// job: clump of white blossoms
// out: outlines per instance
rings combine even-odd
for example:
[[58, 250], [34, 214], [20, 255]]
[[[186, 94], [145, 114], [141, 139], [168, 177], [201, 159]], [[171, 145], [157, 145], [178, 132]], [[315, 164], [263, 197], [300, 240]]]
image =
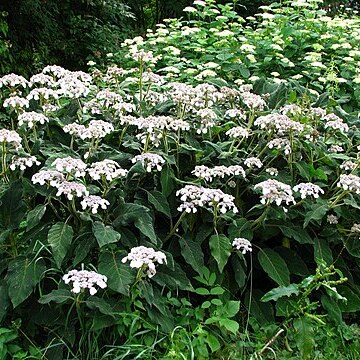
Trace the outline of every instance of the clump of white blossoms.
[[289, 114], [294, 115], [298, 115], [302, 113], [302, 108], [299, 106], [295, 104], [288, 104], [286, 105], [285, 105], [279, 109], [279, 112], [284, 115], [288, 115]]
[[100, 208], [105, 210], [110, 204], [108, 200], [104, 199], [99, 196], [94, 195], [90, 195], [88, 196], [84, 196], [84, 197], [80, 204], [81, 204], [83, 210], [90, 208], [92, 213], [96, 214], [98, 211], [99, 206]]
[[267, 147], [270, 149], [274, 149], [273, 148], [280, 150], [283, 149], [285, 154], [286, 155], [287, 155], [291, 154], [292, 150], [291, 147], [290, 142], [288, 139], [284, 138], [276, 138], [267, 143]]
[[277, 169], [272, 167], [271, 168], [267, 168], [265, 171], [269, 174], [273, 176], [278, 176], [279, 173]]
[[337, 184], [337, 186], [343, 188], [344, 190], [351, 191], [355, 192], [356, 194], [360, 194], [360, 177], [357, 176], [352, 174], [347, 175], [345, 174], [341, 174], [340, 177], [339, 181]]
[[353, 162], [349, 160], [346, 160], [348, 161], [344, 161], [340, 166], [340, 169], [342, 169], [346, 171], [352, 171], [357, 167], [357, 163]]
[[256, 157], [250, 157], [246, 159], [245, 158], [244, 164], [249, 168], [258, 167], [256, 168], [260, 168], [264, 165], [263, 164], [260, 159], [259, 159]]
[[32, 89], [26, 97], [27, 100], [31, 100], [33, 99], [37, 101], [41, 99], [41, 100], [58, 99], [59, 97], [59, 92], [60, 91], [47, 88], [34, 88], [36, 89]]
[[275, 202], [276, 205], [280, 206], [283, 201], [287, 206], [291, 203], [295, 204], [295, 199], [294, 199], [292, 190], [290, 186], [274, 179], [269, 179], [255, 185], [253, 189], [261, 189], [262, 193], [261, 198], [261, 203], [264, 204], [271, 203]]
[[31, 167], [35, 164], [36, 165], [40, 165], [40, 164], [39, 160], [38, 162], [35, 156], [31, 156], [25, 157], [14, 156], [9, 167], [10, 169], [14, 171], [17, 167], [18, 168], [22, 171], [24, 171], [27, 167]]
[[299, 122], [292, 120], [285, 115], [277, 113], [272, 113], [264, 116], [261, 116], [255, 120], [254, 125], [260, 127], [258, 128], [266, 130], [269, 132], [275, 132], [281, 136], [288, 132], [299, 133], [303, 132], [305, 128], [304, 125]]
[[13, 147], [17, 150], [21, 148], [22, 147], [21, 142], [21, 138], [19, 134], [15, 131], [14, 130], [0, 129], [0, 143], [5, 143], [8, 145]]
[[213, 127], [215, 124], [215, 120], [217, 117], [216, 113], [211, 109], [207, 108], [205, 108], [197, 111], [197, 116], [199, 116], [201, 120], [200, 121], [200, 127], [195, 131], [199, 134], [205, 134], [207, 133], [209, 128]]
[[14, 95], [11, 96], [4, 100], [3, 105], [3, 107], [7, 108], [8, 107], [12, 109], [18, 108], [22, 109], [30, 107], [29, 106], [29, 100], [28, 100], [25, 98]]
[[139, 246], [131, 249], [130, 253], [122, 259], [123, 263], [130, 261], [130, 267], [139, 269], [142, 268], [147, 271], [147, 274], [149, 278], [153, 277], [156, 273], [156, 263], [160, 264], [167, 263], [166, 255], [160, 251], [156, 251], [152, 248], [150, 248], [143, 246]]
[[180, 196], [180, 200], [184, 202], [178, 207], [178, 211], [182, 212], [183, 211], [189, 213], [193, 212], [194, 214], [197, 210], [197, 207], [206, 207], [212, 209], [210, 210], [217, 209], [223, 214], [224, 214], [228, 211], [238, 212], [238, 210], [234, 203], [235, 198], [231, 195], [225, 193], [218, 189], [211, 189], [197, 186], [193, 185], [187, 185], [181, 189], [176, 192], [176, 196]]
[[323, 120], [327, 120], [324, 127], [326, 128], [324, 129], [330, 128], [334, 130], [340, 130], [341, 132], [345, 132], [345, 133], [349, 131], [349, 127], [346, 123], [345, 124], [341, 118], [334, 114], [329, 114], [325, 116], [324, 115]]
[[244, 120], [246, 119], [246, 115], [244, 111], [245, 110], [239, 109], [227, 109], [224, 115], [226, 118], [230, 118], [232, 119], [236, 118]]
[[359, 234], [360, 232], [360, 224], [354, 223], [353, 226], [352, 226], [350, 231], [352, 232], [350, 233], [355, 233]]
[[79, 271], [75, 269], [70, 271], [66, 274], [62, 278], [66, 285], [67, 284], [72, 283], [72, 292], [76, 294], [80, 293], [85, 291], [85, 289], [89, 289], [90, 295], [95, 295], [98, 290], [95, 286], [97, 286], [103, 289], [107, 287], [107, 277], [103, 275], [97, 273], [93, 271], [81, 270]]
[[99, 162], [92, 163], [90, 167], [86, 170], [92, 179], [97, 180], [104, 178], [108, 181], [111, 181], [117, 178], [127, 176], [128, 170], [121, 168], [119, 164], [113, 160], [107, 159]]
[[336, 144], [332, 144], [329, 149], [329, 152], [337, 153], [344, 152], [344, 149], [340, 146]]
[[31, 129], [33, 128], [35, 124], [39, 123], [43, 125], [44, 124], [49, 122], [49, 120], [45, 115], [35, 112], [25, 112], [21, 114], [20, 114], [18, 118], [18, 125], [21, 126], [25, 124]]
[[161, 171], [162, 169], [163, 164], [165, 163], [165, 159], [163, 159], [160, 155], [152, 153], [143, 153], [145, 154], [137, 155], [132, 159], [132, 163], [141, 162], [147, 172], [151, 172], [153, 170]]
[[57, 171], [61, 172], [65, 171], [70, 174], [71, 174], [75, 177], [81, 177], [85, 176], [85, 171], [87, 167], [87, 165], [80, 159], [73, 158], [69, 156], [68, 157], [55, 159], [52, 164], [56, 169]]
[[65, 180], [65, 178], [63, 174], [58, 171], [50, 170], [40, 170], [40, 171], [36, 173], [33, 175], [31, 180], [33, 184], [38, 184], [43, 185], [46, 183], [53, 187], [56, 187]]
[[238, 127], [234, 127], [228, 130], [225, 134], [231, 138], [248, 138], [249, 136], [249, 131], [246, 129], [240, 126], [236, 126]]
[[19, 85], [25, 88], [29, 86], [29, 82], [23, 77], [22, 76], [12, 73], [2, 76], [0, 79], [0, 88], [4, 87], [2, 86], [11, 87], [16, 87]]
[[248, 91], [241, 92], [241, 96], [240, 94], [242, 100], [247, 107], [252, 110], [256, 110], [254, 109], [261, 111], [265, 109], [266, 103], [261, 96], [255, 94]]
[[244, 179], [246, 176], [244, 169], [239, 165], [233, 165], [228, 167], [224, 166], [216, 166], [212, 168], [210, 168], [204, 165], [199, 165], [201, 166], [196, 166], [194, 170], [192, 172], [195, 176], [203, 179], [210, 182], [215, 178], [218, 177], [223, 178], [226, 176], [236, 176], [241, 175]]
[[338, 224], [338, 217], [336, 215], [330, 214], [332, 215], [327, 215], [327, 222], [330, 224]]
[[232, 246], [241, 251], [243, 253], [241, 254], [246, 254], [248, 252], [252, 252], [252, 246], [249, 240], [248, 240], [244, 238], [235, 238], [232, 243]]
[[114, 130], [113, 124], [100, 120], [91, 120], [88, 127], [81, 124], [76, 123], [72, 123], [64, 126], [63, 129], [65, 133], [68, 133], [73, 136], [79, 136], [82, 140], [96, 138], [103, 138]]
[[293, 187], [293, 189], [295, 192], [299, 192], [301, 194], [301, 198], [304, 199], [307, 197], [312, 196], [315, 198], [319, 198], [319, 194], [324, 194], [324, 191], [319, 186], [312, 183], [301, 183]]
[[66, 199], [71, 200], [75, 197], [73, 196], [79, 197], [88, 196], [89, 194], [88, 190], [86, 189], [85, 185], [84, 185], [80, 183], [68, 181], [64, 181], [60, 183], [59, 182], [56, 186], [57, 190], [56, 196], [60, 196], [63, 194], [68, 198]]

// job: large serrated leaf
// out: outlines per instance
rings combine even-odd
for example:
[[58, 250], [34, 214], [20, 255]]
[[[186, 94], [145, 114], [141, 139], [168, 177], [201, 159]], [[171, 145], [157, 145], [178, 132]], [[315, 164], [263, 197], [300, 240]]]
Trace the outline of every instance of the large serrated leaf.
[[311, 319], [304, 316], [295, 320], [294, 320], [293, 324], [295, 332], [295, 336], [294, 336], [296, 343], [301, 355], [302, 359], [310, 359], [315, 343], [314, 331]]
[[47, 304], [51, 302], [59, 303], [63, 303], [73, 298], [71, 293], [70, 290], [66, 289], [54, 289], [48, 294], [42, 296], [38, 301], [39, 303], [43, 304]]
[[289, 271], [285, 262], [282, 258], [278, 253], [271, 249], [267, 248], [268, 249], [262, 249], [258, 254], [258, 259], [263, 269], [269, 276], [272, 279], [280, 286], [285, 286], [289, 285], [290, 280], [289, 275]]
[[288, 223], [287, 224], [278, 226], [280, 229], [285, 236], [290, 237], [294, 239], [301, 244], [312, 244], [315, 242], [314, 241], [305, 230], [300, 226], [294, 224]]
[[129, 264], [125, 264], [120, 261], [124, 258], [124, 254], [117, 252], [105, 252], [100, 255], [98, 270], [100, 274], [107, 276], [108, 280], [107, 284], [109, 288], [121, 294], [128, 295], [129, 293], [130, 284], [135, 280], [135, 275], [131, 272]]
[[289, 297], [294, 294], [298, 296], [299, 290], [297, 284], [291, 284], [285, 287], [281, 286], [273, 289], [266, 293], [260, 300], [264, 302], [267, 302], [273, 300], [275, 301], [282, 297], [286, 296]]
[[312, 205], [310, 209], [305, 215], [304, 221], [303, 228], [307, 227], [310, 221], [314, 221], [318, 223], [320, 223], [323, 218], [328, 210], [329, 210], [328, 204], [321, 201], [321, 203], [319, 200], [319, 202]]
[[34, 288], [38, 283], [41, 279], [43, 274], [46, 269], [45, 265], [43, 260], [34, 261], [28, 258], [18, 257], [17, 259], [13, 260], [9, 263], [8, 272], [6, 280], [9, 287], [8, 292], [9, 296], [14, 308], [20, 304], [30, 296]]
[[199, 242], [188, 239], [180, 238], [179, 241], [181, 248], [181, 253], [187, 263], [191, 265], [194, 270], [201, 274], [201, 269], [204, 265], [204, 255]]
[[170, 208], [167, 199], [164, 194], [156, 190], [152, 190], [154, 191], [147, 192], [148, 197], [148, 201], [154, 206], [156, 210], [162, 213], [168, 217], [169, 218], [171, 218]]
[[209, 242], [211, 253], [218, 265], [219, 271], [222, 272], [228, 260], [231, 253], [232, 246], [230, 241], [225, 235], [221, 234], [219, 235], [212, 235], [209, 240]]
[[71, 226], [67, 224], [62, 222], [58, 222], [49, 229], [48, 236], [48, 241], [51, 247], [54, 259], [58, 267], [60, 267], [63, 260], [67, 254], [71, 244], [73, 236], [73, 230]]
[[46, 205], [39, 204], [32, 210], [28, 212], [26, 220], [27, 226], [26, 230], [28, 231], [34, 227], [39, 224], [40, 221], [44, 215], [46, 211]]
[[109, 244], [118, 242], [121, 238], [121, 234], [114, 230], [111, 226], [107, 226], [102, 223], [103, 222], [97, 221], [93, 223], [93, 233], [97, 241], [100, 248], [104, 246]]

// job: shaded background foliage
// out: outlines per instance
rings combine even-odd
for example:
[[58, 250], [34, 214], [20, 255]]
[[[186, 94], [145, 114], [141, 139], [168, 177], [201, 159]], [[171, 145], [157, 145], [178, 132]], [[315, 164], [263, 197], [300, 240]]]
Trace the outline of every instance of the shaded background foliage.
[[[27, 76], [41, 69], [47, 64], [57, 64], [71, 70], [80, 69], [84, 70], [89, 59], [93, 58], [104, 57], [118, 48], [121, 42], [131, 34], [144, 34], [147, 28], [154, 28], [156, 24], [166, 18], [181, 17], [183, 8], [192, 4], [192, 0], [180, 0], [175, 2], [167, 0], [111, 0], [107, 1], [99, 0], [1, 0], [0, 5], [0, 75], [12, 72]], [[234, 7], [240, 16], [245, 17], [255, 14], [260, 6], [274, 2], [269, 0], [234, 0]], [[324, 5], [333, 13], [341, 9], [340, 4], [359, 8], [359, 0], [336, 1], [332, 0], [327, 0]], [[219, 4], [226, 3], [226, 0], [217, 0]]]

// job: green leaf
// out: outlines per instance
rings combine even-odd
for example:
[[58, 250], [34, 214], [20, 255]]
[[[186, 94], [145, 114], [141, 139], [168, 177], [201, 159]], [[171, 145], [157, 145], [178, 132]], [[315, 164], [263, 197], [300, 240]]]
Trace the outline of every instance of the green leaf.
[[212, 334], [208, 332], [207, 334], [206, 341], [210, 348], [212, 352], [215, 352], [219, 350], [221, 346], [221, 345], [217, 338]]
[[42, 304], [47, 304], [51, 302], [59, 303], [63, 303], [70, 299], [72, 299], [72, 295], [69, 289], [53, 289], [49, 294], [45, 295], [44, 295], [37, 301]]
[[303, 277], [309, 275], [309, 271], [306, 264], [296, 251], [293, 250], [286, 247], [280, 246], [275, 248], [277, 249], [276, 250], [279, 254], [284, 260], [285, 261], [290, 272], [292, 274], [298, 275]]
[[294, 337], [298, 348], [300, 352], [302, 359], [310, 359], [315, 343], [314, 330], [312, 325], [312, 321], [307, 317], [303, 316], [303, 317], [296, 319], [293, 323], [295, 333]]
[[303, 228], [307, 227], [310, 221], [315, 221], [319, 224], [323, 218], [328, 210], [329, 210], [328, 204], [323, 202], [324, 201], [318, 201], [318, 202], [312, 205], [311, 208], [305, 215], [304, 221]]
[[110, 226], [105, 226], [102, 222], [98, 221], [97, 221], [93, 223], [93, 233], [97, 241], [100, 248], [104, 246], [109, 244], [118, 242], [120, 240], [121, 236], [121, 235]]
[[317, 263], [322, 261], [325, 261], [326, 264], [330, 264], [333, 262], [333, 258], [331, 249], [326, 239], [319, 238], [315, 237], [314, 240], [314, 258]]
[[171, 218], [170, 208], [167, 199], [164, 194], [156, 190], [151, 190], [153, 191], [147, 192], [148, 197], [148, 201], [153, 205], [154, 205], [155, 209], [160, 212], [167, 216], [169, 218]]
[[188, 290], [192, 291], [193, 288], [183, 269], [176, 263], [174, 265], [174, 270], [170, 269], [169, 266], [163, 265], [159, 265], [157, 268], [157, 272], [153, 279], [157, 283], [162, 286], [167, 286], [171, 289], [176, 290]]
[[201, 269], [204, 265], [204, 256], [199, 242], [190, 240], [189, 238], [183, 239], [185, 238], [180, 238], [179, 241], [181, 248], [181, 253], [187, 263], [191, 265], [194, 270], [201, 274]]
[[210, 293], [212, 295], [222, 295], [225, 291], [222, 287], [216, 286], [218, 287], [211, 288]]
[[281, 286], [273, 289], [266, 293], [260, 300], [264, 302], [267, 302], [273, 300], [275, 301], [282, 297], [286, 296], [289, 297], [294, 294], [298, 296], [299, 290], [297, 284], [291, 284], [285, 287]]
[[108, 280], [107, 284], [109, 288], [117, 292], [125, 295], [129, 295], [130, 284], [132, 284], [135, 278], [131, 271], [128, 263], [123, 263], [120, 261], [124, 258], [124, 254], [117, 252], [105, 252], [101, 254], [99, 259], [98, 270], [100, 274], [107, 276]]
[[43, 205], [39, 204], [32, 210], [28, 212], [26, 222], [27, 222], [27, 226], [26, 230], [28, 231], [34, 227], [39, 224], [40, 221], [44, 215], [46, 211], [46, 205]]
[[211, 253], [218, 265], [219, 271], [222, 272], [226, 264], [231, 253], [232, 246], [230, 241], [225, 235], [221, 234], [219, 235], [212, 235], [209, 240], [209, 242]]
[[268, 248], [261, 250], [258, 254], [258, 259], [263, 269], [269, 276], [272, 279], [280, 286], [285, 286], [289, 285], [290, 281], [289, 276], [289, 271], [285, 262], [279, 254], [273, 250]]
[[99, 312], [105, 315], [109, 315], [114, 317], [114, 312], [111, 306], [103, 299], [96, 296], [92, 296], [88, 298], [85, 303], [91, 309], [95, 309], [99, 310]]
[[34, 288], [40, 281], [46, 268], [43, 260], [34, 261], [28, 258], [19, 257], [9, 262], [8, 273], [6, 279], [9, 288], [8, 292], [9, 296], [14, 308], [20, 304], [30, 296]]
[[175, 176], [173, 171], [170, 167], [166, 166], [165, 165], [162, 169], [160, 177], [160, 181], [163, 195], [166, 197], [170, 195], [173, 191], [175, 188]]
[[222, 315], [223, 315], [229, 318], [233, 317], [237, 315], [240, 309], [240, 301], [239, 301], [229, 300], [231, 301], [226, 301], [224, 305], [221, 310]]
[[285, 236], [290, 237], [294, 239], [301, 244], [313, 244], [314, 240], [310, 237], [306, 230], [301, 227], [301, 226], [289, 223], [284, 224], [286, 225], [280, 225], [279, 227], [282, 232]]
[[1, 323], [7, 312], [7, 308], [9, 307], [10, 303], [10, 301], [8, 293], [8, 287], [4, 280], [0, 285], [0, 323]]
[[208, 289], [201, 287], [195, 289], [195, 293], [199, 295], [209, 295], [210, 293]]
[[56, 263], [59, 268], [60, 268], [62, 262], [65, 257], [66, 256], [71, 244], [73, 236], [73, 230], [71, 226], [67, 224], [62, 222], [58, 222], [49, 229], [48, 236], [48, 241], [52, 249], [53, 256]]
[[18, 228], [26, 212], [27, 208], [25, 203], [22, 199], [22, 187], [21, 182], [15, 180], [11, 185], [5, 192], [2, 196], [0, 200], [0, 224], [2, 228], [9, 230]]
[[149, 238], [152, 242], [156, 244], [157, 238], [154, 230], [153, 221], [151, 215], [149, 214], [150, 210], [145, 206], [133, 203], [126, 203], [119, 206], [117, 215], [118, 215], [114, 222], [114, 226], [122, 225], [124, 226], [128, 225], [132, 223], [139, 229], [139, 231]]
[[229, 331], [233, 333], [235, 336], [239, 329], [239, 324], [237, 321], [225, 318], [220, 318], [219, 321], [218, 320], [220, 326], [224, 327]]
[[341, 310], [337, 301], [330, 297], [330, 296], [323, 294], [321, 297], [321, 303], [324, 309], [327, 311], [330, 318], [331, 319], [340, 325], [343, 323], [342, 314]]
[[341, 285], [337, 287], [339, 292], [347, 299], [347, 302], [342, 301], [338, 302], [338, 305], [342, 312], [355, 312], [360, 311], [360, 294], [353, 291], [350, 287], [342, 285]]

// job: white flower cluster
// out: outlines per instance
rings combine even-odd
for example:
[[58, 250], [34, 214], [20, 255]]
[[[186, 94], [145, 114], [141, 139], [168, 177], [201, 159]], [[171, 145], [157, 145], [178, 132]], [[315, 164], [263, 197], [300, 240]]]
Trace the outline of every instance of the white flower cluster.
[[345, 150], [342, 148], [343, 147], [336, 144], [332, 144], [329, 149], [329, 152], [338, 153], [342, 152]]
[[340, 166], [340, 169], [342, 169], [346, 171], [352, 171], [357, 167], [357, 163], [353, 162], [349, 160], [346, 160], [348, 161], [344, 161]]
[[111, 123], [100, 120], [91, 120], [88, 127], [77, 123], [72, 123], [64, 126], [63, 129], [65, 133], [69, 133], [71, 135], [75, 135], [81, 138], [82, 140], [96, 138], [102, 138], [113, 131], [115, 129]]
[[61, 182], [65, 181], [65, 178], [63, 174], [58, 171], [52, 170], [40, 170], [40, 171], [36, 173], [33, 175], [31, 180], [33, 184], [37, 184], [44, 185], [45, 183], [49, 183], [49, 185], [53, 187], [57, 187]]
[[295, 192], [299, 192], [301, 194], [301, 198], [304, 199], [309, 196], [313, 196], [315, 198], [319, 198], [319, 194], [324, 194], [324, 191], [319, 186], [312, 183], [301, 183], [293, 187], [293, 189]]
[[128, 170], [121, 168], [119, 164], [113, 160], [107, 159], [105, 159], [105, 160], [93, 163], [91, 165], [87, 170], [87, 171], [92, 179], [97, 180], [101, 180], [99, 179], [104, 178], [108, 181], [111, 181], [119, 177], [124, 177], [128, 174]]
[[45, 115], [35, 112], [24, 112], [18, 116], [18, 125], [21, 126], [24, 124], [28, 124], [26, 125], [31, 129], [33, 128], [35, 124], [39, 123], [43, 125], [44, 124], [48, 122], [49, 122], [49, 120]]
[[244, 169], [239, 165], [234, 165], [226, 167], [227, 166], [216, 166], [212, 168], [210, 168], [204, 165], [199, 165], [201, 166], [196, 166], [194, 170], [192, 172], [195, 176], [203, 179], [209, 182], [213, 181], [214, 178], [218, 177], [223, 178], [226, 176], [234, 176], [241, 175], [244, 179], [246, 176]]
[[262, 97], [248, 91], [243, 91], [245, 92], [241, 92], [241, 98], [244, 103], [249, 109], [261, 111], [265, 109], [266, 103]]
[[20, 97], [16, 95], [12, 95], [4, 100], [3, 105], [3, 107], [7, 108], [8, 107], [12, 109], [18, 108], [22, 109], [30, 107], [29, 106], [29, 100], [25, 99], [27, 98]]
[[264, 116], [261, 116], [255, 120], [254, 125], [259, 127], [261, 129], [265, 129], [269, 132], [275, 131], [279, 136], [283, 135], [288, 132], [301, 133], [305, 129], [304, 125], [299, 122], [292, 120], [285, 115], [280, 114], [276, 113], [272, 113]]
[[302, 113], [302, 111], [301, 107], [295, 104], [288, 104], [286, 105], [285, 105], [279, 109], [279, 112], [284, 115], [288, 115], [289, 114], [294, 115], [298, 115]]
[[0, 143], [6, 143], [12, 146], [16, 149], [20, 149], [22, 147], [21, 142], [21, 138], [19, 134], [15, 131], [14, 130], [0, 129]]
[[327, 222], [330, 224], [338, 224], [338, 217], [332, 214], [331, 215], [327, 215]]
[[38, 162], [35, 156], [31, 156], [25, 157], [14, 156], [10, 165], [9, 168], [14, 171], [17, 167], [18, 168], [22, 171], [23, 171], [28, 167], [32, 167], [34, 163], [36, 165], [40, 165], [40, 164], [39, 160]]
[[130, 57], [136, 61], [147, 63], [156, 63], [158, 59], [156, 56], [155, 58], [152, 51], [146, 51], [138, 49], [137, 46], [133, 45], [135, 46], [130, 46], [129, 51], [129, 57]]
[[283, 201], [288, 205], [291, 203], [295, 204], [295, 199], [294, 199], [292, 190], [290, 186], [274, 179], [269, 179], [255, 185], [253, 189], [261, 189], [262, 192], [261, 201], [262, 204], [271, 203], [275, 202], [277, 206], [280, 206]]
[[243, 253], [241, 254], [246, 254], [248, 252], [252, 252], [252, 246], [249, 240], [248, 240], [244, 238], [235, 238], [232, 243], [232, 246], [241, 251]]
[[70, 72], [70, 70], [67, 74], [60, 78], [56, 84], [59, 88], [59, 94], [60, 94], [66, 97], [73, 98], [77, 98], [84, 97], [88, 95], [90, 91], [90, 82], [92, 77], [88, 78], [89, 75], [84, 73], [86, 77], [81, 76], [80, 72]]
[[235, 118], [239, 119], [244, 120], [246, 119], [246, 115], [244, 111], [245, 110], [239, 109], [227, 109], [224, 115], [227, 118], [235, 119]]
[[334, 130], [340, 130], [340, 131], [345, 133], [349, 131], [349, 127], [346, 123], [345, 124], [341, 118], [334, 114], [329, 114], [325, 116], [322, 118], [327, 121], [325, 124], [325, 129], [330, 128]]
[[107, 108], [109, 108], [115, 105], [115, 104], [123, 102], [123, 100], [122, 96], [108, 89], [104, 89], [106, 90], [100, 90], [96, 95], [96, 100], [100, 103], [102, 107]]
[[313, 116], [319, 117], [322, 118], [325, 116], [326, 116], [326, 110], [318, 107], [311, 107], [309, 110], [310, 114]]
[[244, 165], [250, 168], [252, 167], [256, 167], [260, 168], [264, 165], [263, 164], [260, 159], [259, 159], [256, 157], [250, 157], [246, 159], [245, 158]]
[[83, 210], [90, 208], [92, 213], [96, 214], [98, 211], [99, 206], [100, 208], [105, 210], [110, 204], [107, 200], [95, 195], [90, 195], [88, 196], [84, 196], [84, 197], [80, 204], [81, 204]]
[[161, 171], [162, 167], [165, 162], [165, 161], [160, 155], [152, 153], [143, 153], [145, 154], [137, 155], [132, 159], [132, 163], [141, 162], [147, 172], [151, 172], [153, 170]]
[[267, 143], [267, 147], [270, 149], [274, 149], [273, 148], [280, 150], [283, 149], [285, 154], [286, 155], [287, 155], [291, 154], [292, 150], [291, 147], [290, 142], [288, 139], [282, 138], [276, 138]]
[[217, 189], [211, 189], [197, 186], [193, 185], [187, 185], [181, 189], [176, 192], [176, 196], [180, 196], [180, 200], [184, 202], [178, 207], [178, 211], [182, 212], [183, 211], [189, 213], [193, 212], [194, 214], [197, 210], [197, 207], [207, 207], [211, 209], [215, 206], [219, 209], [222, 214], [225, 214], [226, 212], [231, 210], [235, 213], [239, 212], [234, 203], [235, 198], [231, 195], [225, 194], [221, 190]]
[[276, 168], [270, 167], [271, 168], [267, 168], [265, 171], [272, 176], [278, 176], [279, 172]]
[[43, 74], [44, 73], [40, 73], [32, 76], [29, 81], [30, 85], [32, 86], [36, 84], [44, 85], [48, 87], [53, 87], [55, 84], [55, 82], [53, 78], [49, 75]]
[[82, 270], [80, 271], [74, 269], [70, 271], [66, 274], [62, 278], [66, 285], [67, 284], [72, 283], [72, 292], [76, 294], [86, 289], [90, 289], [89, 290], [90, 295], [94, 295], [97, 293], [98, 289], [95, 288], [95, 285], [103, 289], [107, 287], [107, 277], [103, 275], [97, 273], [93, 271]]
[[66, 199], [71, 200], [74, 198], [74, 194], [77, 197], [88, 196], [89, 194], [88, 190], [86, 189], [85, 185], [84, 185], [80, 183], [68, 181], [63, 181], [56, 185], [57, 191], [56, 196], [60, 196], [63, 194], [68, 198]]
[[236, 127], [229, 129], [225, 134], [231, 138], [248, 138], [249, 136], [249, 131], [246, 129], [240, 126], [236, 126]]
[[149, 278], [153, 277], [156, 273], [156, 263], [160, 264], [167, 263], [166, 255], [160, 251], [156, 251], [152, 248], [147, 247], [143, 246], [139, 246], [131, 249], [130, 253], [125, 257], [122, 260], [123, 263], [130, 261], [130, 267], [140, 269], [138, 268], [143, 268], [147, 270], [147, 274]]
[[341, 174], [340, 177], [339, 181], [337, 184], [337, 186], [343, 188], [344, 190], [353, 191], [357, 194], [360, 194], [360, 177], [357, 176], [352, 174], [347, 175], [345, 174]]
[[199, 134], [205, 134], [207, 133], [209, 128], [213, 127], [215, 124], [215, 120], [217, 117], [216, 113], [211, 109], [209, 108], [204, 108], [197, 111], [196, 115], [200, 117], [200, 127], [195, 131]]
[[50, 98], [57, 99], [59, 98], [59, 94], [60, 94], [58, 90], [55, 90], [47, 88], [35, 88], [30, 91], [26, 98], [28, 100], [41, 100], [39, 99], [45, 100], [49, 100]]
[[69, 156], [68, 157], [55, 159], [52, 164], [56, 169], [57, 171], [61, 172], [65, 171], [70, 174], [71, 174], [75, 177], [81, 177], [85, 176], [85, 171], [87, 167], [87, 165], [80, 159], [73, 158]]
[[29, 85], [28, 81], [23, 77], [22, 76], [12, 73], [2, 76], [0, 79], [0, 88], [4, 87], [2, 86], [11, 87], [15, 87], [19, 85], [23, 87], [24, 88], [28, 87]]
[[352, 232], [350, 233], [358, 233], [356, 234], [360, 233], [360, 224], [354, 223], [353, 226], [352, 226], [350, 231]]

